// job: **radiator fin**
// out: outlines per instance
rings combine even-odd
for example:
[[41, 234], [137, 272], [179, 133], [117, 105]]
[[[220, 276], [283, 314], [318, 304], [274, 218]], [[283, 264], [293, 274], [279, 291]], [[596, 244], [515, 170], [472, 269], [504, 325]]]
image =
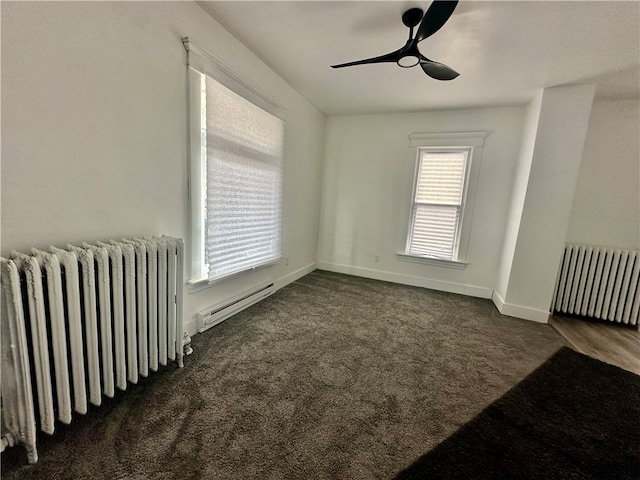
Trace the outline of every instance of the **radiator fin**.
[[35, 428], [50, 434], [54, 432], [56, 420], [69, 425], [73, 413], [86, 414], [89, 403], [99, 406], [103, 396], [114, 397], [115, 388], [123, 390], [170, 360], [183, 367], [184, 340], [182, 304], [183, 280], [183, 242], [180, 238], [158, 237], [84, 244], [80, 247], [68, 245], [66, 249], [51, 247], [50, 252], [33, 249], [30, 255], [12, 251], [12, 259], [2, 259], [2, 415], [6, 432], [1, 445], [25, 444], [31, 464], [36, 461]]
[[0, 333], [2, 344], [2, 408], [4, 424], [13, 440], [19, 441], [26, 446], [29, 462], [34, 464], [37, 460], [35, 420], [27, 344], [27, 335], [22, 297], [19, 287], [19, 274], [15, 262], [1, 259], [2, 287], [2, 315]]
[[640, 308], [640, 255], [637, 251], [581, 245], [567, 244], [565, 248], [560, 266], [552, 307], [553, 312], [588, 317], [637, 326], [639, 322], [638, 316]]

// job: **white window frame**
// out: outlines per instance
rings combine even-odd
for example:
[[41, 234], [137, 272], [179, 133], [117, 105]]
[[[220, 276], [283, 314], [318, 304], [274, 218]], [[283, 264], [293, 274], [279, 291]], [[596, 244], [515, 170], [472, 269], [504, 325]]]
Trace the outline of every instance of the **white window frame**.
[[215, 284], [279, 262], [281, 258], [209, 282], [205, 256], [205, 212], [203, 200], [206, 194], [206, 152], [203, 147], [203, 121], [201, 105], [202, 97], [202, 74], [209, 76], [230, 90], [271, 114], [285, 121], [287, 110], [277, 101], [231, 71], [210, 53], [190, 41], [188, 37], [184, 37], [182, 41], [187, 53], [188, 89], [189, 166], [189, 188], [190, 254], [188, 286], [191, 294]]
[[[410, 134], [409, 139], [409, 144], [414, 165], [414, 172], [411, 193], [410, 209], [404, 251], [396, 253], [399, 260], [417, 263], [460, 269], [464, 269], [468, 263], [468, 253], [477, 186], [485, 138], [489, 132], [479, 131], [472, 132], [436, 133], [428, 133]], [[414, 220], [415, 204], [415, 197], [422, 154], [426, 151], [441, 152], [451, 152], [468, 151], [466, 169], [465, 182], [458, 226], [454, 247], [454, 255], [451, 260], [413, 254], [409, 253], [409, 249]]]

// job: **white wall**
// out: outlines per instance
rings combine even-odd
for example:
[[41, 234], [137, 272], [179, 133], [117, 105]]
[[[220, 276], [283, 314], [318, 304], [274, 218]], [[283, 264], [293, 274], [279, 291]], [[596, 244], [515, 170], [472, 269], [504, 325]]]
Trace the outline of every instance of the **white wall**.
[[[186, 91], [185, 52], [180, 39], [185, 35], [217, 56], [221, 62], [289, 108], [285, 155], [283, 253], [290, 261], [185, 297], [186, 319], [192, 333], [194, 313], [264, 280], [274, 280], [280, 286], [315, 267], [316, 258], [322, 268], [479, 296], [489, 296], [499, 280], [506, 229], [527, 109], [520, 107], [473, 109], [416, 113], [333, 117], [328, 119], [325, 139], [325, 117], [193, 2], [82, 2], [60, 3], [1, 2], [2, 132], [1, 253], [73, 243], [164, 233], [188, 239]], [[408, 134], [488, 130], [473, 217], [467, 269], [459, 270], [399, 261], [395, 254], [405, 247], [415, 157], [408, 146]], [[639, 248], [638, 157], [638, 100], [598, 101], [593, 110], [566, 241]]]
[[613, 100], [601, 99], [594, 102], [591, 115], [566, 238], [566, 243], [573, 243], [635, 249], [640, 249], [640, 102], [638, 98]]
[[[327, 118], [321, 219], [318, 258], [319, 268], [489, 298], [496, 282], [515, 166], [517, 161], [525, 109], [521, 107], [508, 107], [397, 114], [340, 116]], [[472, 230], [467, 259], [469, 263], [464, 270], [399, 261], [395, 254], [404, 250], [409, 219], [415, 160], [414, 152], [409, 147], [409, 133], [440, 133], [461, 131], [488, 131], [483, 153], [474, 212], [472, 216]]]
[[[523, 157], [520, 162], [530, 164], [521, 216], [510, 219], [517, 225], [517, 236], [513, 255], [505, 254], [503, 261], [508, 260], [509, 268], [503, 264], [501, 268], [501, 277], [508, 273], [508, 280], [500, 279], [498, 286], [506, 285], [506, 291], [494, 291], [494, 300], [501, 313], [531, 320], [547, 322], [552, 295], [564, 242], [590, 115], [595, 86], [590, 85], [544, 88], [540, 107], [531, 161]], [[514, 193], [514, 201], [520, 202], [522, 184], [516, 184], [518, 188]], [[537, 109], [533, 100], [531, 111], [534, 115]], [[522, 153], [528, 155], [527, 140]], [[509, 225], [510, 231], [516, 225]]]
[[1, 250], [4, 257], [13, 249], [26, 251], [30, 248], [163, 233], [188, 239], [186, 54], [180, 38], [186, 36], [218, 57], [227, 67], [289, 108], [285, 151], [283, 249], [290, 265], [282, 264], [185, 297], [185, 319], [192, 334], [194, 313], [266, 278], [282, 284], [315, 266], [325, 117], [193, 2], [1, 2], [2, 87], [2, 221]]
[[527, 107], [519, 155], [511, 190], [509, 212], [507, 220], [502, 250], [499, 273], [495, 289], [503, 299], [507, 288], [517, 241], [520, 222], [524, 205], [531, 167], [538, 128], [539, 119], [542, 102], [542, 90], [530, 102]]

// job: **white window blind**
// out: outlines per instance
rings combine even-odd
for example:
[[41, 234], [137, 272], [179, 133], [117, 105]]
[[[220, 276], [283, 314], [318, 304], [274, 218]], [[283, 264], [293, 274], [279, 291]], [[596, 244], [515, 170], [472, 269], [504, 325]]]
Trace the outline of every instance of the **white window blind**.
[[275, 261], [281, 256], [281, 233], [284, 121], [250, 102], [205, 74], [206, 136], [206, 160], [205, 259], [208, 264], [208, 277], [210, 281]]
[[408, 249], [408, 254], [432, 257], [445, 260], [455, 260], [458, 246], [469, 150], [433, 151], [426, 149], [420, 149], [418, 169], [416, 179], [411, 228]]

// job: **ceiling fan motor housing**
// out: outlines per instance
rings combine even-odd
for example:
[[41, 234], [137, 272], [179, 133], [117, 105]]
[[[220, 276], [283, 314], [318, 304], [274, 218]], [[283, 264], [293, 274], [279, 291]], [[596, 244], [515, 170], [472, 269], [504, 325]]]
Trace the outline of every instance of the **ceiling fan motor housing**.
[[413, 28], [419, 24], [423, 17], [423, 10], [419, 8], [413, 8], [404, 12], [402, 17], [402, 21], [406, 27]]

